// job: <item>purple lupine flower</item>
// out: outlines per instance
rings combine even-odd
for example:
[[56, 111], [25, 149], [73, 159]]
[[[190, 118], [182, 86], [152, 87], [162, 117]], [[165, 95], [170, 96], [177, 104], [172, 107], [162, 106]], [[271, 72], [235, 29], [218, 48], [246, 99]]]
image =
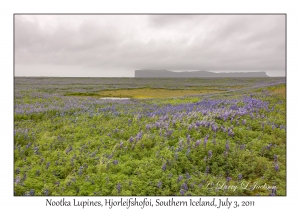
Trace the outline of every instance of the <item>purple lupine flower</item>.
[[171, 136], [173, 132], [173, 130], [166, 130], [166, 132], [165, 136]]
[[239, 174], [238, 177], [238, 181], [241, 181], [242, 179], [242, 174]]
[[222, 128], [223, 133], [226, 133], [227, 132], [227, 128], [225, 127]]
[[30, 141], [26, 146], [26, 148], [29, 148], [32, 144]]
[[46, 169], [48, 169], [50, 165], [50, 163], [49, 161], [46, 165]]
[[246, 120], [245, 118], [242, 122], [243, 126], [244, 125], [246, 124]]
[[44, 195], [47, 196], [49, 195], [49, 190], [47, 189], [44, 190]]
[[215, 137], [212, 141], [213, 144], [216, 145], [216, 140]]
[[162, 165], [162, 170], [165, 171], [166, 169], [166, 163], [164, 163], [163, 167]]
[[206, 135], [204, 141], [205, 145], [207, 143], [209, 135]]
[[38, 155], [39, 154], [38, 149], [39, 151], [39, 147], [35, 145], [33, 149], [35, 154]]
[[182, 195], [186, 194], [185, 193], [184, 189], [180, 189], [180, 194]]
[[277, 162], [278, 158], [278, 156], [274, 154], [274, 162]]
[[209, 150], [208, 155], [209, 158], [213, 157], [212, 156], [212, 150]]
[[176, 152], [174, 156], [175, 160], [178, 160], [178, 154]]
[[119, 194], [120, 194], [121, 190], [121, 184], [119, 182], [116, 187]]
[[206, 125], [207, 128], [210, 127], [210, 121], [209, 123], [207, 120]]
[[188, 148], [186, 152], [186, 156], [188, 156], [190, 153], [190, 148]]
[[162, 181], [159, 181], [157, 185], [157, 188], [161, 188], [162, 184]]
[[218, 128], [219, 127], [215, 124], [212, 124], [212, 130], [215, 132], [217, 132]]
[[142, 132], [139, 132], [136, 137], [136, 141], [139, 141], [142, 137], [143, 133], [142, 135]]
[[18, 175], [15, 180], [16, 185], [17, 184], [20, 183], [21, 179], [19, 175]]
[[229, 128], [228, 131], [228, 135], [231, 137], [235, 136], [234, 135], [234, 131], [233, 133], [232, 129]]
[[160, 123], [158, 122], [156, 122], [155, 125], [156, 128], [159, 128], [160, 127]]
[[187, 144], [190, 144], [190, 135], [188, 135], [187, 138]]
[[218, 125], [215, 124], [214, 127], [214, 131], [217, 132], [218, 130]]
[[184, 178], [182, 177], [184, 176], [180, 175], [177, 180], [177, 182], [179, 182]]
[[186, 176], [186, 178], [188, 179], [192, 178], [191, 177], [187, 171]]
[[195, 144], [195, 147], [198, 147], [199, 146], [201, 141], [199, 140], [197, 140]]
[[206, 168], [205, 174], [206, 172], [206, 175], [208, 175], [210, 168], [208, 165]]
[[277, 173], [279, 170], [279, 166], [277, 162], [275, 164], [275, 169]]
[[183, 183], [181, 187], [183, 189], [186, 191], [188, 190], [188, 187], [186, 183]]
[[270, 150], [272, 146], [272, 143], [271, 143], [269, 144], [265, 147], [267, 150]]
[[276, 196], [277, 191], [276, 186], [273, 186], [271, 192], [270, 196]]
[[206, 150], [206, 146], [208, 139], [207, 135], [204, 140], [204, 143], [203, 144]]
[[129, 140], [131, 144], [132, 142], [133, 144], [134, 138], [132, 136], [131, 136]]
[[123, 146], [123, 142], [121, 140], [120, 144], [120, 148], [124, 147]]
[[194, 188], [195, 184], [196, 183], [191, 183], [190, 186], [192, 188]]
[[226, 180], [228, 182], [229, 182], [233, 179], [231, 177], [227, 177]]
[[230, 149], [229, 145], [229, 141], [227, 140], [225, 147], [226, 147], [226, 151], [229, 151], [229, 147]]
[[172, 123], [175, 127], [176, 123], [176, 120], [172, 120]]
[[34, 196], [35, 192], [34, 188], [33, 190], [32, 188], [29, 193], [31, 195], [29, 196]]
[[110, 159], [113, 157], [113, 153], [109, 155], [107, 153], [106, 156], [109, 160]]
[[275, 125], [272, 125], [272, 130], [274, 130], [276, 128]]
[[183, 142], [183, 140], [181, 139], [178, 144], [180, 146], [182, 146]]
[[60, 181], [56, 181], [55, 183], [59, 188], [60, 185]]
[[242, 145], [240, 145], [240, 150], [244, 150], [246, 147], [246, 145], [244, 144]]
[[120, 162], [118, 160], [114, 160], [113, 163], [115, 165], [116, 165]]
[[78, 174], [81, 175], [82, 175], [83, 169], [85, 167], [81, 166], [80, 166]]
[[20, 170], [18, 167], [15, 171], [16, 174], [19, 174]]

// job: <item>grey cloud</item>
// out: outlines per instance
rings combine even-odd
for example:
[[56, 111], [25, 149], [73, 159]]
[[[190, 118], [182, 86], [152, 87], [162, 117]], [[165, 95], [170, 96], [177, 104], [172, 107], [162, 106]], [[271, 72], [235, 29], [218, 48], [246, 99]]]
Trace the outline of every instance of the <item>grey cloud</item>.
[[[61, 71], [54, 71], [60, 76], [72, 76], [65, 73], [71, 74], [74, 68], [74, 75], [99, 76], [112, 75], [107, 72], [114, 72], [115, 76], [127, 76], [130, 71], [147, 68], [154, 69], [187, 70], [236, 71], [265, 71], [270, 75], [285, 75], [285, 15], [279, 15], [154, 15], [144, 16], [132, 15], [122, 16], [114, 15], [82, 16], [33, 16], [27, 17], [15, 15], [15, 49], [16, 75], [30, 75], [30, 68], [35, 69], [34, 74], [38, 74], [37, 68], [44, 77], [52, 69], [61, 69]], [[63, 67], [69, 70], [63, 74]], [[44, 66], [44, 70], [36, 66]]]
[[149, 20], [148, 23], [150, 27], [159, 27], [157, 28], [166, 27], [175, 27], [181, 24], [183, 24], [187, 27], [188, 27], [195, 24], [199, 24], [209, 16], [205, 15], [188, 15], [184, 14], [178, 15], [169, 15], [165, 14], [167, 15], [155, 15], [149, 16]]

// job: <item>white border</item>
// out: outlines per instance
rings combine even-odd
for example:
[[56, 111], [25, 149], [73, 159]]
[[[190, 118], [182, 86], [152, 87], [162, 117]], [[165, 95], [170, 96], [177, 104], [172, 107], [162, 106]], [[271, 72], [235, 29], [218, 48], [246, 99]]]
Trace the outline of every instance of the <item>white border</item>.
[[[246, 0], [220, 1], [214, 0], [202, 1], [198, 0], [190, 1], [186, 0], [178, 1], [172, 0], [163, 2], [159, 0], [146, 1], [136, 0], [119, 1], [115, 0], [105, 1], [95, 0], [83, 1], [75, 0], [71, 1], [67, 0], [55, 0], [47, 1], [29, 0], [25, 1], [19, 0], [10, 1], [6, 0], [2, 0], [0, 5], [1, 9], [1, 16], [0, 20], [1, 26], [1, 37], [0, 41], [1, 51], [1, 94], [1, 138], [0, 155], [1, 153], [0, 206], [1, 209], [50, 209], [45, 206], [46, 201], [45, 197], [36, 198], [20, 197], [13, 197], [13, 14], [16, 13], [287, 13], [287, 65], [288, 109], [287, 122], [287, 158], [288, 162], [287, 181], [288, 184], [286, 197], [278, 197], [274, 198], [264, 197], [229, 197], [230, 200], [253, 200], [257, 203], [255, 209], [281, 209], [285, 207], [298, 207], [298, 192], [299, 181], [296, 177], [300, 171], [297, 166], [298, 158], [297, 154], [300, 141], [296, 132], [299, 127], [297, 116], [299, 116], [299, 88], [295, 85], [299, 83], [299, 54], [299, 21], [300, 16], [297, 1], [273, 1]], [[109, 197], [91, 197], [90, 200], [102, 200]], [[175, 207], [164, 207], [164, 209], [172, 209]], [[87, 209], [100, 209], [100, 207], [95, 207]], [[86, 200], [84, 197], [79, 198], [75, 199]], [[209, 201], [210, 197], [203, 197]], [[57, 200], [59, 197], [51, 197]], [[156, 198], [152, 197], [153, 203]], [[195, 207], [197, 208], [206, 209], [202, 207]], [[69, 200], [73, 197], [67, 197]], [[252, 209], [250, 206], [246, 209]], [[68, 208], [62, 207], [58, 209]], [[224, 199], [227, 197], [220, 197]]]

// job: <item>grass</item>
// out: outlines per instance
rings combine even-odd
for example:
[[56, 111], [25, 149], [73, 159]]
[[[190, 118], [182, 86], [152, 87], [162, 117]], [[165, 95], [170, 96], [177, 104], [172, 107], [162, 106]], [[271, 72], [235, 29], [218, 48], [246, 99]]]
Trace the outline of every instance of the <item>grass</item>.
[[137, 89], [127, 89], [111, 90], [107, 90], [99, 92], [99, 96], [105, 97], [109, 96], [110, 97], [125, 97], [138, 99], [153, 98], [162, 98], [179, 97], [183, 96], [200, 94], [205, 93], [216, 92], [220, 92], [217, 90], [176, 90], [164, 89], [144, 88], [139, 88]]
[[272, 93], [273, 93], [280, 96], [285, 98], [286, 96], [286, 85], [279, 85], [281, 86], [274, 87], [271, 89]]
[[105, 90], [95, 93], [69, 93], [65, 95], [72, 96], [85, 96], [106, 97], [110, 97], [131, 98], [138, 99], [157, 98], [167, 98], [178, 97], [195, 95], [207, 93], [214, 93], [222, 91], [223, 90], [211, 89], [188, 89], [186, 90], [182, 89], [178, 89], [174, 90], [174, 89], [152, 88], [136, 88], [132, 89], [123, 89], [109, 90]]

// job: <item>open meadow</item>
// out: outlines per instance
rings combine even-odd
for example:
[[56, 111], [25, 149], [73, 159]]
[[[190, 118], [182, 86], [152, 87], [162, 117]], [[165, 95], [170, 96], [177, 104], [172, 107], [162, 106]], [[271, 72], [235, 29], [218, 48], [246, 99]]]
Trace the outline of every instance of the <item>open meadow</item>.
[[[19, 196], [29, 195], [40, 196], [57, 196], [107, 196], [111, 195], [130, 196], [175, 196], [179, 195], [206, 196], [236, 196], [273, 195], [286, 196], [286, 87], [285, 78], [190, 78], [178, 79], [106, 78], [85, 78], [15, 77], [14, 82], [14, 195]], [[101, 99], [110, 97], [129, 98], [125, 100]]]

